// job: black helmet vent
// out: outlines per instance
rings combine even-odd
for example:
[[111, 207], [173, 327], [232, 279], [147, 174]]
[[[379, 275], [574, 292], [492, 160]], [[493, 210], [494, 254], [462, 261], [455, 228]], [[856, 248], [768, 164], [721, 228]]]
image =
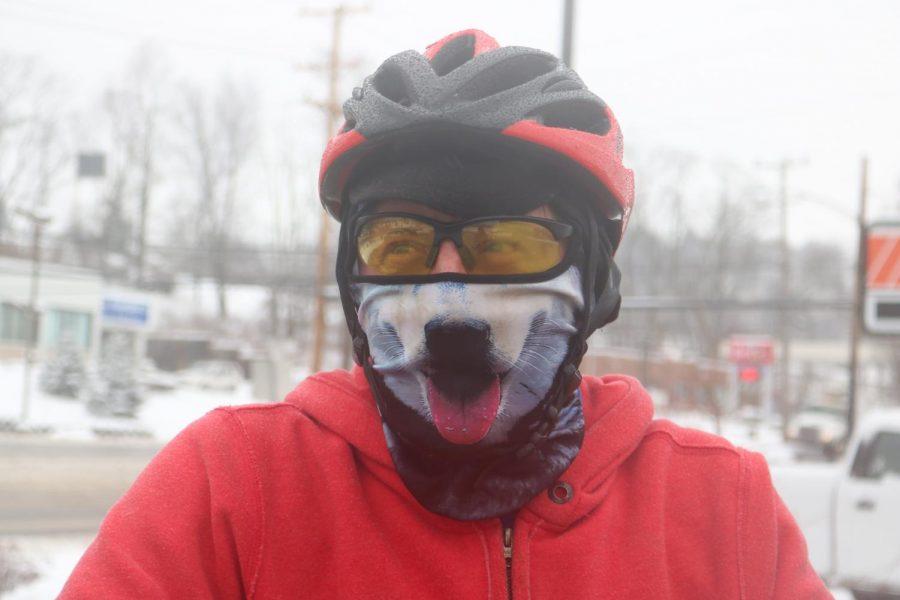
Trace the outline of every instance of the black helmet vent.
[[402, 106], [407, 107], [411, 105], [412, 101], [404, 75], [395, 65], [387, 64], [378, 70], [373, 76], [372, 85], [376, 91], [386, 98]]
[[556, 76], [549, 80], [542, 90], [543, 93], [549, 93], [567, 91], [574, 91], [584, 89], [581, 83], [567, 76]]
[[599, 102], [565, 100], [546, 105], [529, 115], [545, 126], [571, 129], [604, 136], [610, 129], [611, 125], [604, 106]]
[[464, 100], [471, 101], [479, 100], [513, 88], [531, 81], [553, 70], [558, 66], [555, 57], [532, 54], [518, 54], [487, 68], [462, 86], [458, 93], [458, 97]]
[[475, 36], [471, 35], [464, 35], [455, 38], [446, 43], [430, 61], [433, 69], [438, 76], [443, 76], [451, 72], [474, 57], [475, 43]]

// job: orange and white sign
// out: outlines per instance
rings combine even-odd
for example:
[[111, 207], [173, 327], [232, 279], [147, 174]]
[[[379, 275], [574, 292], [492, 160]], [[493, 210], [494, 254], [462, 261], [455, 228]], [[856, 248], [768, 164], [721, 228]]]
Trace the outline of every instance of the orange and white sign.
[[870, 333], [896, 335], [900, 334], [900, 223], [871, 224], [867, 229], [866, 242], [866, 267], [865, 280], [866, 284], [863, 320], [866, 330]]
[[900, 289], [900, 226], [873, 226], [869, 230], [867, 238], [866, 267], [866, 287], [872, 289]]

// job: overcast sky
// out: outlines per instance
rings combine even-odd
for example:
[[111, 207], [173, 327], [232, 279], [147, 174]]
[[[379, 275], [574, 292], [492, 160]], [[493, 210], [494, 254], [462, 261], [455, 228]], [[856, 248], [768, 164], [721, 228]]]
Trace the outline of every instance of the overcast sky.
[[[867, 152], [871, 161], [871, 217], [893, 217], [900, 207], [900, 2], [893, 0], [820, 1], [776, 0], [737, 2], [717, 0], [582, 2], [577, 8], [575, 67], [586, 81], [615, 110], [629, 145], [642, 149], [671, 146], [710, 159], [726, 158], [750, 166], [786, 158], [806, 160], [791, 173], [791, 187], [797, 197], [791, 212], [791, 229], [794, 239], [840, 239], [849, 246], [856, 233], [848, 220], [856, 210], [860, 155]], [[325, 2], [189, 0], [78, 0], [0, 0], [0, 49], [38, 56], [49, 68], [64, 74], [74, 97], [88, 101], [115, 74], [140, 42], [151, 40], [165, 53], [179, 76], [212, 84], [225, 73], [257, 83], [269, 122], [291, 122], [298, 131], [298, 149], [313, 167], [323, 141], [321, 117], [303, 105], [305, 99], [322, 97], [325, 86], [321, 75], [298, 70], [298, 66], [326, 58], [331, 26], [327, 19], [301, 14], [303, 8], [331, 6]], [[388, 55], [409, 48], [420, 48], [452, 31], [472, 27], [483, 28], [505, 45], [528, 45], [559, 52], [562, 0], [540, 2], [459, 0], [450, 3], [372, 0], [369, 12], [347, 18], [343, 54], [361, 63], [342, 83], [346, 91]], [[775, 181], [775, 172], [760, 166], [762, 176]], [[834, 206], [827, 211], [809, 200]]]

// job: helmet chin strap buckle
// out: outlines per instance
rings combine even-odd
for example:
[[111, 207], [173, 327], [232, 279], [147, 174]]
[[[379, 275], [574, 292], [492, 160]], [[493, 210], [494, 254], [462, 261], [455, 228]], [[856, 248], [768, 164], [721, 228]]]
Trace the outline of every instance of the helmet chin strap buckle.
[[564, 394], [566, 397], [570, 396], [576, 392], [580, 385], [582, 380], [582, 376], [575, 364], [569, 363], [564, 367], [563, 376], [565, 381], [564, 386]]
[[353, 357], [357, 365], [363, 366], [371, 361], [368, 351], [368, 343], [364, 333], [357, 333], [352, 337]]
[[566, 395], [570, 396], [576, 392], [580, 386], [582, 380], [582, 376], [579, 370], [575, 368], [568, 381], [566, 385], [565, 391]]

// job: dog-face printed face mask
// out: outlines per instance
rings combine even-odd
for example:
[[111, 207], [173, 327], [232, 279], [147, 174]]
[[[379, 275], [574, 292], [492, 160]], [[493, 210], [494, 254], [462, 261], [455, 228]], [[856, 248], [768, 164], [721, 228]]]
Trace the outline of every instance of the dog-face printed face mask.
[[514, 511], [552, 483], [578, 453], [584, 423], [578, 393], [562, 409], [558, 422], [546, 445], [522, 460], [498, 454], [491, 449], [514, 447], [523, 421], [540, 409], [569, 350], [583, 302], [579, 269], [572, 267], [551, 280], [527, 283], [471, 283], [450, 281], [415, 284], [352, 283], [358, 318], [368, 340], [371, 368], [379, 388], [386, 439], [399, 473], [418, 500], [430, 510], [462, 520], [499, 516]]

